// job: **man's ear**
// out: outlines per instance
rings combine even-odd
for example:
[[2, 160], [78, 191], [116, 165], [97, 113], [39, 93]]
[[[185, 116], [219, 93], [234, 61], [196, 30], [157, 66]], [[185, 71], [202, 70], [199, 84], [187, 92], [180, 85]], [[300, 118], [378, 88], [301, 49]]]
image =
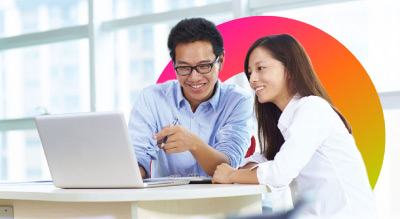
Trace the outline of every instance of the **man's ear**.
[[219, 56], [219, 66], [218, 64], [219, 68], [218, 66], [218, 71], [221, 71], [223, 69], [223, 65], [225, 60], [225, 52], [221, 52], [223, 53]]

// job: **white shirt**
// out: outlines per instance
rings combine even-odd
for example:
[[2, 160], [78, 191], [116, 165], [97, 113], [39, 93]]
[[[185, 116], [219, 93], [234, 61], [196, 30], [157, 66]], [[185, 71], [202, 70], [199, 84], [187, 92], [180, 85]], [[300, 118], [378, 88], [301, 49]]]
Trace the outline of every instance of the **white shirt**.
[[262, 154], [258, 153], [248, 158], [245, 163], [254, 162], [258, 163], [257, 176], [260, 184], [268, 185], [272, 190], [283, 188], [289, 185], [292, 193], [293, 202], [296, 203], [305, 193], [312, 194], [314, 201], [301, 216], [350, 218], [359, 217], [377, 217], [376, 206], [368, 179], [366, 169], [359, 151], [356, 146], [353, 136], [348, 132], [339, 116], [324, 99], [314, 96], [300, 98], [296, 95], [292, 99], [282, 113], [277, 125], [283, 136], [285, 141], [280, 150], [272, 161], [268, 161]]

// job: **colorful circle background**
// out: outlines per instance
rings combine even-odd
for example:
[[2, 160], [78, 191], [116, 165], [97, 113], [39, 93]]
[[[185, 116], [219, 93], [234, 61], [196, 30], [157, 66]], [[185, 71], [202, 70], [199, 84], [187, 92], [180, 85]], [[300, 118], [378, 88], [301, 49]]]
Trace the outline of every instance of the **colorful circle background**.
[[[238, 19], [221, 24], [217, 26], [223, 37], [224, 41], [224, 47], [226, 52], [224, 68], [219, 74], [220, 81], [224, 81], [237, 74], [243, 72], [244, 59], [248, 49], [255, 40], [263, 36], [286, 33], [292, 35], [303, 45], [310, 57], [316, 72], [318, 76], [336, 107], [343, 113], [350, 123], [353, 129], [353, 136], [365, 162], [371, 187], [375, 187], [382, 166], [385, 147], [385, 130], [383, 113], [379, 98], [375, 88], [367, 73], [363, 67], [350, 51], [334, 38], [328, 34], [317, 28], [302, 22], [287, 18], [268, 16], [257, 16]], [[161, 83], [176, 78], [176, 77], [171, 61], [166, 67], [158, 79], [157, 83]]]

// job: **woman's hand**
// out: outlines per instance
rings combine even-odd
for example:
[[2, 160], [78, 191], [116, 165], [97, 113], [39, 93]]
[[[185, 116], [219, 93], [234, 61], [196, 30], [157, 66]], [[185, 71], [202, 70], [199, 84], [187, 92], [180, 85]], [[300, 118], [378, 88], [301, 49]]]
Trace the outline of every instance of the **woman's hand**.
[[233, 174], [236, 170], [229, 165], [225, 163], [221, 163], [223, 164], [218, 165], [213, 175], [212, 182], [212, 183], [229, 184], [231, 184], [235, 182], [231, 179], [232, 172]]
[[[258, 178], [257, 175], [257, 167], [253, 169], [244, 169], [236, 170], [227, 164], [225, 163], [224, 163], [216, 167], [212, 180], [213, 183], [230, 184], [234, 183], [249, 184], [259, 184]], [[254, 166], [257, 164], [253, 163], [247, 167]]]

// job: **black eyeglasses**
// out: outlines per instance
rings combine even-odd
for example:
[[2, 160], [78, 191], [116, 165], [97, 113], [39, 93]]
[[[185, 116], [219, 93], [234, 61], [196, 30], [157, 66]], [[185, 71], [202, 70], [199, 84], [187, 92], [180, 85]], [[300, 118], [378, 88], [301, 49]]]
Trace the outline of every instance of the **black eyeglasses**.
[[213, 63], [205, 64], [201, 64], [194, 66], [174, 66], [175, 69], [178, 75], [179, 74], [181, 76], [186, 76], [191, 74], [194, 68], [197, 72], [201, 74], [206, 74], [210, 72], [211, 72], [213, 65], [218, 62], [219, 58], [219, 55]]

